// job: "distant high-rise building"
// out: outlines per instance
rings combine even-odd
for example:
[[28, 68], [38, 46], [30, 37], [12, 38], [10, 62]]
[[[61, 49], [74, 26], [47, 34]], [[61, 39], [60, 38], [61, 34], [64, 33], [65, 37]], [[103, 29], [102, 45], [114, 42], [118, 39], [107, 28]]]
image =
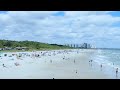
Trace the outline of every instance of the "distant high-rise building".
[[76, 48], [78, 48], [78, 44], [76, 44]]
[[81, 49], [82, 45], [82, 44], [80, 44], [79, 46]]
[[71, 45], [67, 44], [68, 47], [71, 47], [69, 46]]
[[91, 48], [96, 48], [96, 46], [92, 45]]
[[74, 43], [74, 47], [75, 49], [75, 45]]
[[83, 43], [81, 47], [83, 48], [87, 48], [87, 43]]
[[91, 48], [91, 45], [89, 44], [87, 44], [87, 48]]

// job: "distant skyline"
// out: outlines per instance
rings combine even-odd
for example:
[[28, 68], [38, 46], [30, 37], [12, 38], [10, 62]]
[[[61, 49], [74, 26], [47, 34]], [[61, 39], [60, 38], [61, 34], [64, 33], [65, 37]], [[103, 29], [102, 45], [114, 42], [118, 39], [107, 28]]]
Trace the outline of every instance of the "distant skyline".
[[120, 11], [0, 11], [0, 39], [17, 40], [26, 40], [43, 42], [48, 43], [65, 44], [69, 44], [73, 43], [74, 44], [89, 43], [94, 45], [98, 48], [120, 48]]

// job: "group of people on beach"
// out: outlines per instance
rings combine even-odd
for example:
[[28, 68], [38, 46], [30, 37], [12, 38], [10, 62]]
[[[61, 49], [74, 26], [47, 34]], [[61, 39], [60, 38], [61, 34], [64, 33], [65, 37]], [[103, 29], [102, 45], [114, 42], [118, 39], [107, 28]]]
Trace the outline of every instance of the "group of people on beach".
[[[71, 50], [60, 50], [62, 51], [58, 50], [60, 51], [37, 51], [39, 52], [34, 51], [27, 53], [29, 52], [23, 52], [13, 53], [9, 54], [11, 53], [7, 54], [9, 53], [4, 53], [4, 55], [0, 55], [0, 58], [2, 61], [3, 57], [9, 57], [6, 59], [13, 58], [10, 60], [24, 60], [25, 57], [29, 57], [35, 59], [36, 58], [40, 58], [46, 56], [54, 56], [59, 54], [63, 54], [64, 56], [63, 59], [68, 59], [70, 58], [65, 58], [65, 55], [64, 54], [70, 54], [68, 53], [73, 51]], [[20, 64], [17, 62], [14, 63], [15, 66], [19, 66]], [[3, 62], [2, 66], [5, 67], [8, 65], [4, 63]], [[52, 60], [49, 61], [52, 63]]]
[[90, 59], [89, 63], [92, 67], [92, 64], [93, 60], [91, 60]]
[[[115, 71], [116, 75], [116, 79], [118, 76], [118, 69], [117, 67]], [[100, 65], [101, 71], [102, 71], [103, 64]], [[92, 61], [94, 60], [90, 60], [89, 63], [91, 63], [91, 67], [92, 65]], [[113, 64], [114, 66], [114, 63]]]
[[[8, 57], [6, 56], [11, 57], [15, 57], [17, 61], [18, 60], [24, 60], [24, 57], [29, 57], [34, 59], [35, 58], [39, 58], [47, 56], [49, 57], [58, 55], [59, 54], [63, 54], [63, 57], [60, 59], [65, 60], [70, 60], [70, 58], [66, 57], [65, 54], [69, 54], [69, 53], [74, 51], [70, 50], [62, 50], [60, 51], [46, 51], [36, 52], [34, 51], [30, 53], [24, 52], [14, 53], [10, 54], [12, 55], [4, 54], [4, 57]], [[116, 77], [118, 77], [118, 68], [115, 69]], [[90, 67], [91, 66], [93, 65], [93, 60], [89, 60]], [[15, 62], [14, 64], [15, 66], [19, 66], [21, 65], [17, 62]], [[3, 68], [4, 67], [6, 67], [8, 66], [4, 63], [2, 63]], [[101, 70], [102, 70], [104, 66], [103, 65], [102, 63], [100, 66]], [[77, 60], [73, 59], [73, 63], [76, 63], [76, 61]], [[52, 59], [50, 59], [50, 63], [53, 63]], [[75, 72], [76, 73], [78, 73], [77, 69]], [[2, 56], [0, 56], [1, 58], [2, 60]], [[76, 52], [79, 53], [79, 51]], [[13, 60], [15, 60], [14, 58]], [[114, 63], [113, 64], [114, 66]]]

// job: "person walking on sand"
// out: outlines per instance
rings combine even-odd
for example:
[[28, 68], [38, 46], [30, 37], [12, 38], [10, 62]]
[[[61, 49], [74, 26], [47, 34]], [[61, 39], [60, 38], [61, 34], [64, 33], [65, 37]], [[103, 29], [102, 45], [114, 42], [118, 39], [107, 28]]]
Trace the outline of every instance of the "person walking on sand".
[[89, 60], [89, 64], [90, 66], [90, 62]]
[[77, 74], [77, 69], [76, 72]]
[[92, 62], [94, 60], [91, 60], [91, 64]]
[[4, 64], [1, 66], [6, 67]]
[[75, 60], [74, 58], [74, 62], [75, 64]]
[[49, 61], [52, 63], [52, 60]]
[[91, 68], [92, 66], [92, 61], [94, 60], [90, 60], [91, 64]]
[[118, 75], [117, 76], [118, 72], [118, 68], [116, 68], [116, 79]]
[[102, 70], [102, 64], [100, 66], [101, 68], [101, 72]]

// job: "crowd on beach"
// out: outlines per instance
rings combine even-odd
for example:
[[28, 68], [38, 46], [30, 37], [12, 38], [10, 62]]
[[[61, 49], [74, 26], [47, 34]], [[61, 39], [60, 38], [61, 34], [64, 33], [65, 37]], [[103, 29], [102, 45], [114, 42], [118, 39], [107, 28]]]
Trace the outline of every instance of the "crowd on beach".
[[[64, 56], [60, 59], [63, 60], [70, 60], [70, 58], [65, 55], [73, 52], [77, 52], [75, 53], [78, 54], [80, 53], [79, 50], [74, 50], [76, 51], [72, 50], [54, 50], [52, 51], [34, 51], [27, 53], [29, 52], [24, 52], [10, 53], [5, 53], [0, 55], [0, 58], [1, 60], [5, 58], [4, 57], [12, 58], [10, 59], [15, 61], [14, 64], [16, 66], [21, 66], [21, 64], [17, 61], [20, 60], [24, 60], [24, 58], [28, 57], [33, 59], [34, 61], [35, 58], [39, 58], [49, 56], [50, 57], [51, 56], [55, 56], [61, 54]], [[6, 63], [2, 63], [2, 67], [7, 68], [7, 64]], [[89, 64], [91, 65], [91, 68], [94, 60], [89, 60]], [[118, 77], [118, 68], [116, 68], [116, 72], [114, 73], [116, 73], [116, 77]], [[103, 65], [102, 64], [100, 65], [101, 71], [103, 69]], [[76, 61], [77, 60], [73, 59], [73, 63], [76, 63]], [[52, 61], [54, 60], [50, 59], [50, 63], [54, 62]], [[76, 70], [75, 72], [77, 75], [78, 71], [78, 70]]]
[[[18, 60], [22, 60], [27, 57], [34, 59], [35, 58], [39, 58], [47, 56], [54, 56], [60, 54], [64, 54], [62, 55], [66, 54], [70, 54], [69, 53], [73, 51], [71, 50], [62, 50], [60, 51], [40, 51], [36, 52], [38, 51], [34, 51], [27, 53], [29, 52], [21, 52], [13, 53], [15, 52], [11, 53], [4, 53], [0, 55], [0, 59], [2, 60], [5, 59], [3, 60], [8, 59], [12, 58], [10, 59], [12, 60], [16, 60], [14, 61]], [[14, 64], [15, 66], [19, 66], [21, 65], [17, 62], [15, 62]], [[3, 63], [2, 66], [4, 67], [8, 67]], [[63, 56], [63, 59], [65, 59], [65, 56]], [[49, 61], [52, 62], [52, 61], [53, 60]], [[5, 58], [6, 57], [8, 58]]]

